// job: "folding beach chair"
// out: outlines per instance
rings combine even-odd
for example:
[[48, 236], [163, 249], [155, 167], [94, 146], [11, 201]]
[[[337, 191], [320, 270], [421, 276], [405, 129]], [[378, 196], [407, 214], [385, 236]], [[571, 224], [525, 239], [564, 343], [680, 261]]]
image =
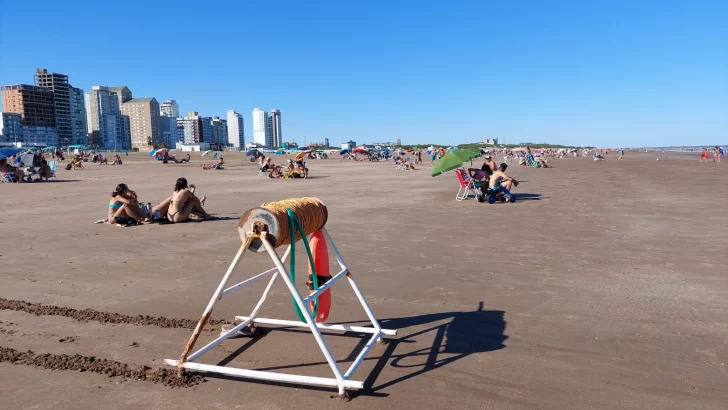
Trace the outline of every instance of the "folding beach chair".
[[51, 176], [47, 179], [49, 180], [52, 179], [56, 179], [57, 181], [56, 172], [57, 162], [56, 160], [47, 161], [47, 162], [51, 172]]
[[459, 190], [456, 196], [456, 201], [462, 201], [468, 197], [471, 193], [475, 194], [475, 188], [473, 179], [466, 175], [464, 170], [459, 169], [454, 171], [457, 178], [460, 186]]
[[2, 174], [2, 177], [0, 177], [0, 183], [16, 183], [17, 181], [17, 176], [9, 173], [6, 174]]

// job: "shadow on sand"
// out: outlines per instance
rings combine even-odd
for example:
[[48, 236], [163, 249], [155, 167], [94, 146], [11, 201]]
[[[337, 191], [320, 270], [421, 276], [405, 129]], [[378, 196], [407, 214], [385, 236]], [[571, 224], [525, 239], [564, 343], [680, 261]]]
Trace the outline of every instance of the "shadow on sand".
[[[448, 320], [447, 322], [435, 325], [398, 339], [390, 339], [385, 352], [381, 356], [377, 364], [365, 382], [366, 391], [377, 392], [391, 386], [457, 361], [475, 353], [483, 353], [503, 349], [505, 341], [508, 337], [504, 334], [506, 325], [503, 311], [484, 310], [484, 303], [480, 302], [477, 310], [466, 312], [450, 312], [429, 314], [416, 317], [387, 319], [381, 320], [381, 327], [401, 330], [405, 328]], [[399, 344], [416, 342], [417, 337], [433, 332], [436, 334], [430, 347], [401, 354], [394, 354]], [[410, 373], [376, 386], [376, 380], [390, 358], [392, 367], [403, 369], [413, 369]]]
[[[514, 192], [513, 195], [516, 199], [518, 201], [540, 200], [542, 199], [541, 194], [529, 193], [520, 193]], [[542, 198], [547, 199], [547, 197]]]
[[[483, 302], [479, 302], [478, 310], [465, 312], [452, 312], [436, 313], [410, 317], [382, 319], [379, 324], [384, 328], [395, 329], [402, 333], [407, 328], [416, 326], [429, 325], [424, 329], [411, 334], [394, 339], [387, 339], [383, 346], [384, 352], [377, 357], [374, 348], [366, 361], [377, 361], [372, 371], [364, 381], [365, 389], [360, 392], [352, 392], [354, 396], [364, 396], [385, 397], [389, 395], [383, 392], [386, 388], [434, 370], [476, 353], [484, 353], [505, 348], [504, 342], [508, 337], [504, 334], [506, 325], [503, 311], [485, 310]], [[354, 333], [334, 334], [339, 337], [358, 337], [360, 341], [345, 358], [337, 361], [343, 373], [348, 366], [342, 364], [353, 362], [369, 339], [363, 335]], [[395, 352], [401, 345], [416, 343], [425, 335], [434, 333], [434, 339], [429, 347], [399, 354]], [[394, 379], [377, 385], [376, 380], [388, 363], [397, 369], [410, 369], [406, 374]], [[260, 371], [273, 371], [327, 365], [325, 360], [313, 363], [275, 366], [254, 369]], [[218, 364], [226, 365], [261, 338], [257, 337], [244, 344]], [[331, 391], [329, 388], [295, 385], [299, 389]], [[309, 332], [290, 328], [277, 328], [276, 331], [301, 332]], [[208, 374], [207, 377], [230, 379], [226, 376]], [[287, 383], [264, 383], [290, 387]], [[250, 380], [246, 378], [247, 382], [262, 383]]]

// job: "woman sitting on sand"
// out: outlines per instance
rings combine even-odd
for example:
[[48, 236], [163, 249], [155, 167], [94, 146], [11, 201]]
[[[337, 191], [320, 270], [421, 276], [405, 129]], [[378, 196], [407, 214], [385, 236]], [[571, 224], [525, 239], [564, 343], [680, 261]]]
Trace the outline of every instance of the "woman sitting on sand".
[[46, 180], [47, 180], [52, 176], [52, 172], [50, 168], [50, 167], [45, 159], [41, 159], [40, 168], [39, 166], [38, 175], [41, 180], [45, 179]]
[[112, 224], [120, 222], [125, 218], [130, 218], [140, 224], [145, 221], [145, 217], [136, 199], [131, 195], [127, 185], [122, 183], [117, 186], [114, 192], [112, 192], [109, 204], [108, 222]]
[[282, 175], [281, 171], [281, 167], [276, 165], [272, 163], [272, 159], [270, 157], [266, 157], [264, 163], [262, 167], [263, 171], [265, 171], [269, 172], [269, 177], [272, 178], [280, 178]]
[[122, 160], [120, 156], [120, 155], [117, 154], [114, 156], [113, 165], [122, 165]]
[[158, 210], [161, 215], [166, 215], [169, 222], [174, 223], [186, 222], [190, 215], [194, 214], [201, 219], [211, 219], [211, 215], [205, 212], [203, 208], [206, 198], [199, 199], [194, 195], [195, 189], [194, 185], [188, 185], [186, 178], [179, 178], [176, 182], [172, 196], [168, 198], [152, 209], [152, 214], [156, 215]]

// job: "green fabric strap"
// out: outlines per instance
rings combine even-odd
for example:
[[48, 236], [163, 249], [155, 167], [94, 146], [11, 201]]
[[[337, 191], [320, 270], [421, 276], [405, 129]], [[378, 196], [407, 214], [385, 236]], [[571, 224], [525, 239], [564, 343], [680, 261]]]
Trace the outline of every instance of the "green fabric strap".
[[[289, 274], [291, 281], [295, 284], [296, 281], [295, 276], [295, 231], [297, 228], [301, 235], [308, 257], [312, 272], [312, 278], [314, 291], [318, 289], [318, 282], [315, 265], [309, 245], [306, 235], [301, 225], [299, 220], [293, 211], [289, 208], [287, 211], [290, 230], [291, 249], [289, 259]], [[301, 311], [294, 298], [293, 299], [293, 306], [300, 321], [306, 323], [306, 319]], [[311, 318], [315, 318], [317, 314], [318, 304], [318, 297], [316, 297]]]

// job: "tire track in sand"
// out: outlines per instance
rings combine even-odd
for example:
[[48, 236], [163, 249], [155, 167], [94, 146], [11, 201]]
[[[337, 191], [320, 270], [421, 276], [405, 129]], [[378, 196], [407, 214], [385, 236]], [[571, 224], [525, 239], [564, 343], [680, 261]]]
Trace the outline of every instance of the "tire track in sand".
[[[84, 309], [80, 310], [71, 308], [23, 301], [0, 298], [0, 310], [7, 310], [23, 312], [39, 316], [46, 315], [68, 317], [80, 322], [96, 321], [105, 324], [127, 324], [147, 326], [156, 326], [162, 328], [175, 328], [194, 329], [197, 324], [196, 320], [180, 318], [169, 318], [161, 316], [157, 317], [144, 315], [131, 316], [117, 313], [105, 312], [92, 309]], [[229, 323], [229, 321], [209, 318], [207, 325], [213, 327], [218, 327], [222, 324]]]
[[169, 387], [193, 387], [207, 380], [200, 375], [183, 372], [179, 375], [177, 369], [155, 369], [145, 366], [138, 365], [136, 366], [91, 356], [42, 353], [35, 353], [31, 351], [22, 352], [15, 349], [0, 346], [0, 363], [7, 362], [16, 365], [23, 365], [52, 370], [65, 370], [96, 373], [113, 378], [121, 378], [123, 382], [128, 379], [135, 379], [139, 381], [150, 381], [156, 384], [162, 384]]

